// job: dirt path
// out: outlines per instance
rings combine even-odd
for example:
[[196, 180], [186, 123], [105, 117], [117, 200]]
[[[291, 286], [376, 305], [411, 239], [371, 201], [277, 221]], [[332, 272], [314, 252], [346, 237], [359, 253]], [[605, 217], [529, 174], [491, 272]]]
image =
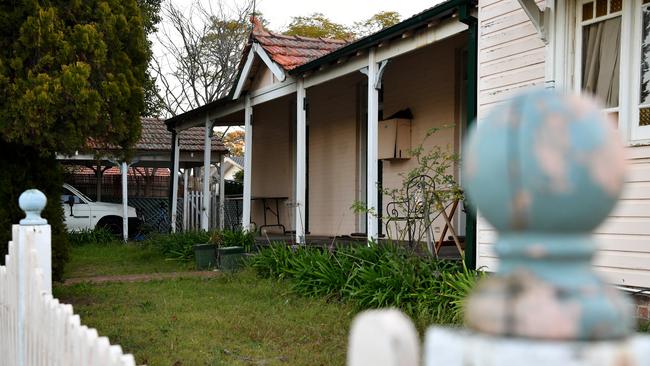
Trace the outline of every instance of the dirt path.
[[66, 279], [62, 285], [67, 286], [82, 283], [108, 283], [131, 282], [143, 282], [164, 279], [187, 278], [212, 278], [220, 275], [220, 271], [194, 271], [192, 272], [179, 272], [161, 273], [139, 274], [105, 276], [84, 277]]

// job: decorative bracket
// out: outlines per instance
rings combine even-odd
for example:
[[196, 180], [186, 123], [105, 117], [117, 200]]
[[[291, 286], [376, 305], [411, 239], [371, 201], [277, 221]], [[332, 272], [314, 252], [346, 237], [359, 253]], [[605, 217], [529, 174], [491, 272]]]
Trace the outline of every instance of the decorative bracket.
[[390, 60], [384, 60], [380, 62], [379, 66], [375, 80], [375, 88], [376, 90], [380, 90], [382, 86], [382, 80], [383, 74], [387, 65], [389, 61]]
[[[375, 79], [375, 89], [380, 90], [382, 86], [382, 80], [385, 69], [390, 60], [387, 59], [380, 62], [379, 65]], [[358, 71], [365, 75], [368, 76], [368, 67], [364, 67]]]
[[540, 37], [545, 44], [548, 43], [548, 35], [547, 31], [548, 27], [550, 11], [549, 8], [542, 10], [539, 8], [534, 0], [518, 0], [521, 6], [533, 24], [540, 36]]

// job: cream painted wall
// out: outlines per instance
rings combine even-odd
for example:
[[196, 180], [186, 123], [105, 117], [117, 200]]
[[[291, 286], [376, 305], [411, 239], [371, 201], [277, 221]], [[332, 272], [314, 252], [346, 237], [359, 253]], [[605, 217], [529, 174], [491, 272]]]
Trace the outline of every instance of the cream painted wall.
[[357, 170], [357, 133], [358, 89], [365, 76], [360, 73], [355, 73], [308, 89], [307, 94], [309, 101], [308, 123], [309, 127], [309, 185], [308, 189], [309, 199], [309, 232], [313, 235], [347, 235], [357, 231], [355, 215], [350, 207], [358, 199], [356, 190]]
[[262, 61], [258, 59], [258, 68], [257, 73], [251, 85], [251, 91], [257, 90], [271, 85], [277, 82], [277, 80], [273, 74], [270, 70]]
[[[293, 136], [292, 129], [291, 98], [296, 96], [289, 96], [253, 107], [253, 145], [252, 168], [252, 188], [251, 193], [253, 197], [289, 197], [287, 201], [280, 201], [280, 221], [290, 231], [293, 227], [293, 212], [287, 205], [293, 198], [292, 140]], [[253, 200], [251, 207], [251, 220], [259, 226], [263, 225], [263, 206], [261, 200]], [[267, 218], [270, 224], [276, 222], [275, 216], [267, 212]]]
[[[411, 127], [412, 148], [422, 145], [425, 150], [437, 145], [454, 152], [458, 144], [457, 140], [458, 132], [463, 123], [460, 119], [458, 94], [459, 60], [457, 56], [466, 43], [466, 36], [457, 36], [413, 53], [396, 58], [389, 64], [384, 75], [384, 118], [400, 110], [410, 108], [414, 116]], [[398, 188], [402, 186], [403, 178], [400, 174], [406, 173], [417, 166], [416, 158], [405, 160], [384, 160], [383, 165], [383, 188]], [[428, 131], [435, 127], [441, 127], [450, 126], [435, 133], [425, 140], [424, 138]], [[383, 231], [394, 236], [397, 231], [394, 223]], [[443, 230], [444, 222], [440, 217], [433, 226]], [[384, 212], [390, 198], [385, 196], [383, 200]]]

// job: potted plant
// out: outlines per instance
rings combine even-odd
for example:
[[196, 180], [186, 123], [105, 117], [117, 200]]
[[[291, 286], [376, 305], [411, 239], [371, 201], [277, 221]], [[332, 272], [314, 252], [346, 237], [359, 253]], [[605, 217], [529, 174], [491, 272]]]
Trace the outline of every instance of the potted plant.
[[207, 243], [197, 244], [193, 246], [194, 253], [195, 257], [195, 261], [197, 270], [206, 270], [216, 268], [218, 263], [217, 251], [219, 239], [219, 233], [214, 231], [211, 235]]
[[217, 261], [219, 269], [226, 271], [234, 271], [241, 267], [246, 253], [250, 253], [254, 248], [254, 237], [253, 233], [240, 230], [231, 231], [229, 230], [225, 230], [215, 235], [215, 241], [217, 253]]

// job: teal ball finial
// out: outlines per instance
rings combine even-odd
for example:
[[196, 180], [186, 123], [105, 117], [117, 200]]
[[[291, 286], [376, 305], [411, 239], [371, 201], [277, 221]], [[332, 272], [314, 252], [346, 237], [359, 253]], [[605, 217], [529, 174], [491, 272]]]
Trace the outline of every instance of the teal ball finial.
[[36, 189], [28, 189], [19, 196], [19, 207], [26, 213], [26, 217], [20, 221], [20, 225], [43, 225], [47, 224], [47, 220], [41, 217], [41, 213], [47, 204], [47, 199], [44, 193]]
[[579, 232], [592, 230], [602, 222], [613, 208], [622, 189], [624, 177], [624, 160], [622, 144], [612, 125], [598, 105], [588, 98], [562, 95], [552, 90], [540, 89], [518, 95], [508, 102], [495, 108], [480, 121], [477, 129], [472, 132], [464, 156], [465, 161], [463, 178], [466, 191], [471, 201], [478, 205], [483, 216], [496, 228], [503, 231], [556, 231]]
[[499, 259], [497, 273], [481, 281], [466, 301], [465, 321], [468, 327], [481, 332], [509, 336], [559, 340], [589, 340], [622, 339], [632, 333], [631, 307], [626, 298], [602, 280], [589, 265], [596, 247], [591, 232], [605, 220], [617, 201], [624, 182], [625, 162], [620, 138], [598, 105], [588, 98], [562, 95], [552, 90], [537, 90], [525, 91], [491, 110], [470, 133], [463, 156], [463, 184], [470, 202], [499, 233], [493, 248]]

